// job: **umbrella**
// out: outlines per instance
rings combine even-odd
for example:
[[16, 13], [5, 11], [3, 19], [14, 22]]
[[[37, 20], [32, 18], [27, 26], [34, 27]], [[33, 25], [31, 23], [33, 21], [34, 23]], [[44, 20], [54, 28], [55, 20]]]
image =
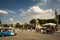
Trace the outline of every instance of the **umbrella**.
[[52, 26], [56, 26], [56, 24], [52, 23], [47, 23], [42, 25], [43, 26], [48, 26], [48, 25]]

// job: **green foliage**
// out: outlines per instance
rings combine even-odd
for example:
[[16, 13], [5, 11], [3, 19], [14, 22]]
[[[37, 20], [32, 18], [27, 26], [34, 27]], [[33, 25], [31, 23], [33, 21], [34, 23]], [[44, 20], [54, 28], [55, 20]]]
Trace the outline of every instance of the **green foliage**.
[[20, 26], [19, 22], [18, 24], [17, 22], [15, 25], [16, 28], [19, 28]]
[[[38, 19], [38, 20], [40, 24], [51, 23], [55, 23], [57, 22], [53, 19], [43, 20], [45, 19], [41, 20], [43, 19]], [[31, 21], [30, 19], [30, 24], [35, 24], [36, 22], [35, 18], [34, 20], [33, 18]]]
[[35, 18], [34, 20], [33, 18], [31, 21], [30, 19], [30, 24], [35, 24], [36, 22]]
[[9, 25], [7, 24], [3, 24], [4, 27], [9, 27]]
[[13, 24], [10, 24], [11, 27], [13, 27]]

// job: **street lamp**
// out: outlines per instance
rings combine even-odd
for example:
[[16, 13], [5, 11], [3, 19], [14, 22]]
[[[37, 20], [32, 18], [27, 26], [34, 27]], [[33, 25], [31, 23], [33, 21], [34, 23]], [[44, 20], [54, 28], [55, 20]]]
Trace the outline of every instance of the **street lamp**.
[[0, 23], [1, 25], [1, 21], [0, 19]]
[[55, 26], [56, 30], [57, 32], [58, 23], [58, 19], [57, 10], [55, 10], [55, 15], [56, 27]]

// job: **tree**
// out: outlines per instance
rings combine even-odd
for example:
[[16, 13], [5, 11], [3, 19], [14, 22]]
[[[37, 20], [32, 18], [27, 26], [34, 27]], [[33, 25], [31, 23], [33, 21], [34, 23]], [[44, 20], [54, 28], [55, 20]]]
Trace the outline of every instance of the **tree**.
[[31, 21], [30, 19], [30, 24], [35, 24], [36, 22], [35, 18], [34, 20], [33, 18]]
[[26, 30], [29, 26], [29, 24], [25, 23], [24, 26], [24, 27]]
[[18, 24], [17, 22], [15, 25], [16, 28], [19, 28], [20, 26], [19, 22]]
[[[47, 23], [55, 23], [57, 22], [53, 19], [47, 19], [49, 20], [42, 19], [38, 19], [38, 20], [41, 25]], [[34, 20], [33, 18], [31, 21], [30, 19], [30, 24], [35, 24], [36, 22], [35, 18]]]
[[7, 24], [3, 24], [4, 27], [9, 27], [9, 25]]
[[46, 23], [46, 20], [39, 19], [39, 23], [42, 24]]
[[11, 27], [13, 27], [13, 24], [10, 24]]

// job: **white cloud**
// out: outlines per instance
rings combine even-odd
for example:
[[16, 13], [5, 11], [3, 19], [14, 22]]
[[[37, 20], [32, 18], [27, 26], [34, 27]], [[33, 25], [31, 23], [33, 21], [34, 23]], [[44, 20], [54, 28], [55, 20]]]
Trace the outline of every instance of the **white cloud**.
[[50, 0], [42, 0], [36, 4], [36, 6], [40, 6], [45, 4]]
[[27, 10], [22, 10], [20, 16], [24, 16], [24, 20], [27, 22], [29, 22], [29, 20], [38, 18], [41, 19], [54, 19], [55, 15], [53, 10], [51, 9], [44, 10], [42, 9], [38, 6], [34, 6], [32, 7], [31, 7]]
[[13, 24], [19, 23], [20, 24], [24, 24], [19, 21], [14, 21]]
[[34, 7], [29, 7], [31, 8], [26, 11], [29, 13], [37, 14], [44, 13], [52, 13], [53, 12], [52, 9], [42, 10], [44, 9], [42, 9], [38, 6], [32, 6]]
[[14, 21], [14, 19], [12, 18], [8, 19], [11, 21]]
[[17, 13], [15, 11], [6, 9], [4, 10], [7, 11], [9, 13]]
[[13, 24], [14, 23], [14, 19], [13, 18], [9, 18], [9, 24]]
[[17, 23], [24, 24], [19, 21], [15, 21], [13, 18], [9, 18], [9, 24], [15, 24]]
[[8, 12], [3, 10], [0, 10], [0, 14], [8, 14]]
[[31, 1], [35, 1], [37, 0], [33, 0]]
[[58, 0], [59, 1], [60, 3], [60, 0]]
[[4, 9], [5, 10], [0, 10], [0, 14], [9, 14], [10, 13], [15, 14], [16, 12], [12, 10]]

